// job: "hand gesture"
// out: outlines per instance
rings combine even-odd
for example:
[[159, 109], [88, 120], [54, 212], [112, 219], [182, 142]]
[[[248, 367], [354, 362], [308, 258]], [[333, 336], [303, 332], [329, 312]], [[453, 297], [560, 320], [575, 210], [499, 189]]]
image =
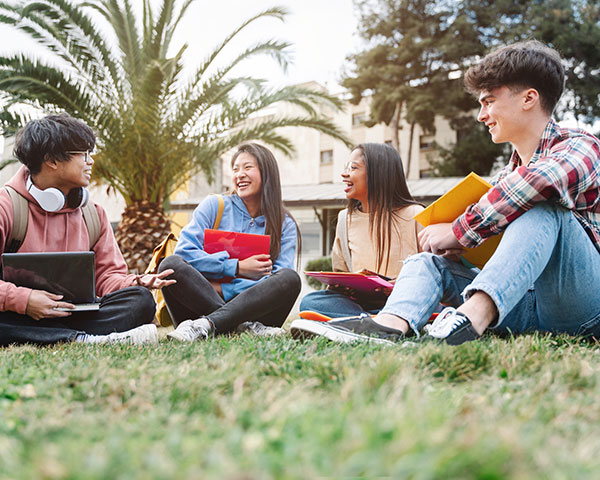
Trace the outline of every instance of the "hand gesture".
[[60, 301], [63, 297], [62, 295], [58, 295], [42, 290], [32, 290], [26, 308], [26, 315], [36, 320], [39, 320], [43, 318], [54, 318], [67, 317], [72, 314], [69, 312], [59, 311], [55, 308], [63, 308], [72, 309], [76, 307], [72, 304], [67, 302]]
[[238, 262], [238, 276], [256, 280], [258, 280], [263, 277], [270, 275], [273, 266], [269, 254], [259, 254], [247, 258]]
[[429, 252], [446, 257], [446, 256], [450, 257], [462, 253], [463, 249], [462, 245], [459, 243], [452, 230], [452, 223], [441, 223], [437, 224], [431, 225], [423, 229], [418, 235], [419, 244], [424, 252]]
[[167, 279], [165, 278], [174, 273], [174, 269], [167, 269], [162, 272], [157, 274], [149, 274], [141, 275], [136, 278], [137, 285], [145, 287], [149, 289], [159, 289], [176, 283], [176, 279]]

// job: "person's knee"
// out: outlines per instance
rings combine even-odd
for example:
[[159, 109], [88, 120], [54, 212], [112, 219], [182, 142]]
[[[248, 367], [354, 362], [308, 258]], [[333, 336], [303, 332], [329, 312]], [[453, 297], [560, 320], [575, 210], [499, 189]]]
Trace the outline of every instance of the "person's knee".
[[403, 266], [406, 266], [408, 264], [426, 264], [436, 266], [441, 260], [445, 260], [441, 256], [428, 252], [422, 252], [420, 253], [414, 254], [406, 258], [403, 262]]
[[549, 219], [553, 221], [562, 219], [570, 215], [571, 211], [556, 203], [547, 201], [535, 204], [534, 206], [512, 222], [509, 226], [520, 226], [525, 222], [529, 222], [536, 228], [538, 228], [540, 222], [543, 222]]
[[278, 277], [284, 290], [296, 294], [296, 296], [300, 293], [301, 287], [301, 281], [300, 277], [296, 271], [288, 268], [284, 268], [277, 272]]
[[147, 320], [142, 323], [150, 323], [154, 317], [156, 309], [156, 303], [152, 294], [151, 291], [144, 287], [136, 286], [130, 287], [131, 291], [128, 293], [133, 303], [132, 310], [138, 314], [139, 318]]
[[176, 255], [170, 255], [162, 260], [158, 268], [159, 273], [164, 271], [168, 269], [172, 269], [177, 271], [180, 266], [185, 262], [180, 256]]
[[303, 297], [300, 303], [299, 307], [300, 311], [306, 310], [310, 310], [314, 309], [317, 304], [321, 302], [318, 301], [321, 300], [323, 295], [322, 294], [323, 291], [316, 291], [308, 294]]

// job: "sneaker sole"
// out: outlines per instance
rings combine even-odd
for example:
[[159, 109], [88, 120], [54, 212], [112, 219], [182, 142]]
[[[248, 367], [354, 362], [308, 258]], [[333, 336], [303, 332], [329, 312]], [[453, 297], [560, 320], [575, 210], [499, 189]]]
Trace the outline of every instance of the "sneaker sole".
[[333, 318], [313, 311], [301, 311], [300, 313], [299, 311], [299, 316], [303, 319], [323, 322], [327, 322]]
[[318, 322], [300, 319], [292, 322], [290, 329], [291, 334], [293, 338], [307, 338], [317, 336], [321, 336], [326, 338], [331, 341], [341, 343], [351, 343], [358, 342], [379, 344], [388, 345], [398, 345], [394, 342], [380, 338], [357, 334], [353, 332], [339, 330], [325, 322]]

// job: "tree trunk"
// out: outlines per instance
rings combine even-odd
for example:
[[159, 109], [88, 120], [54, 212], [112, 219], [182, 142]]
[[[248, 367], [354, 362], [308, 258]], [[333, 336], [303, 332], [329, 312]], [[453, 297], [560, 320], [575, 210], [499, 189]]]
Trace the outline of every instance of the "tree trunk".
[[402, 107], [402, 102], [396, 102], [394, 112], [390, 123], [390, 127], [392, 130], [392, 145], [400, 154], [399, 131], [399, 126]]
[[413, 140], [414, 136], [415, 122], [411, 122], [410, 129], [409, 141], [408, 150], [408, 155], [407, 159], [405, 177], [408, 179], [410, 172], [411, 163], [412, 155]]
[[171, 223], [163, 208], [160, 204], [144, 201], [134, 203], [126, 207], [122, 215], [122, 219], [117, 228], [115, 235], [130, 272], [135, 273], [142, 273], [149, 263], [154, 249], [165, 237], [170, 231]]

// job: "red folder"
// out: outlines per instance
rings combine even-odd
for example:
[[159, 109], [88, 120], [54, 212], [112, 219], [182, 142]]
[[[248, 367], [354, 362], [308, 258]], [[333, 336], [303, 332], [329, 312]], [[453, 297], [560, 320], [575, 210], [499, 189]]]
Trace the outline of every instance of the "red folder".
[[376, 294], [375, 289], [384, 287], [393, 288], [393, 284], [375, 273], [370, 274], [346, 272], [326, 272], [306, 271], [305, 274], [318, 280], [328, 285], [337, 285], [350, 288], [358, 292], [368, 294]]
[[230, 258], [234, 258], [242, 260], [257, 254], [269, 254], [270, 248], [270, 236], [217, 230], [209, 229], [205, 229], [204, 234], [204, 251], [210, 254], [225, 251], [229, 253]]

